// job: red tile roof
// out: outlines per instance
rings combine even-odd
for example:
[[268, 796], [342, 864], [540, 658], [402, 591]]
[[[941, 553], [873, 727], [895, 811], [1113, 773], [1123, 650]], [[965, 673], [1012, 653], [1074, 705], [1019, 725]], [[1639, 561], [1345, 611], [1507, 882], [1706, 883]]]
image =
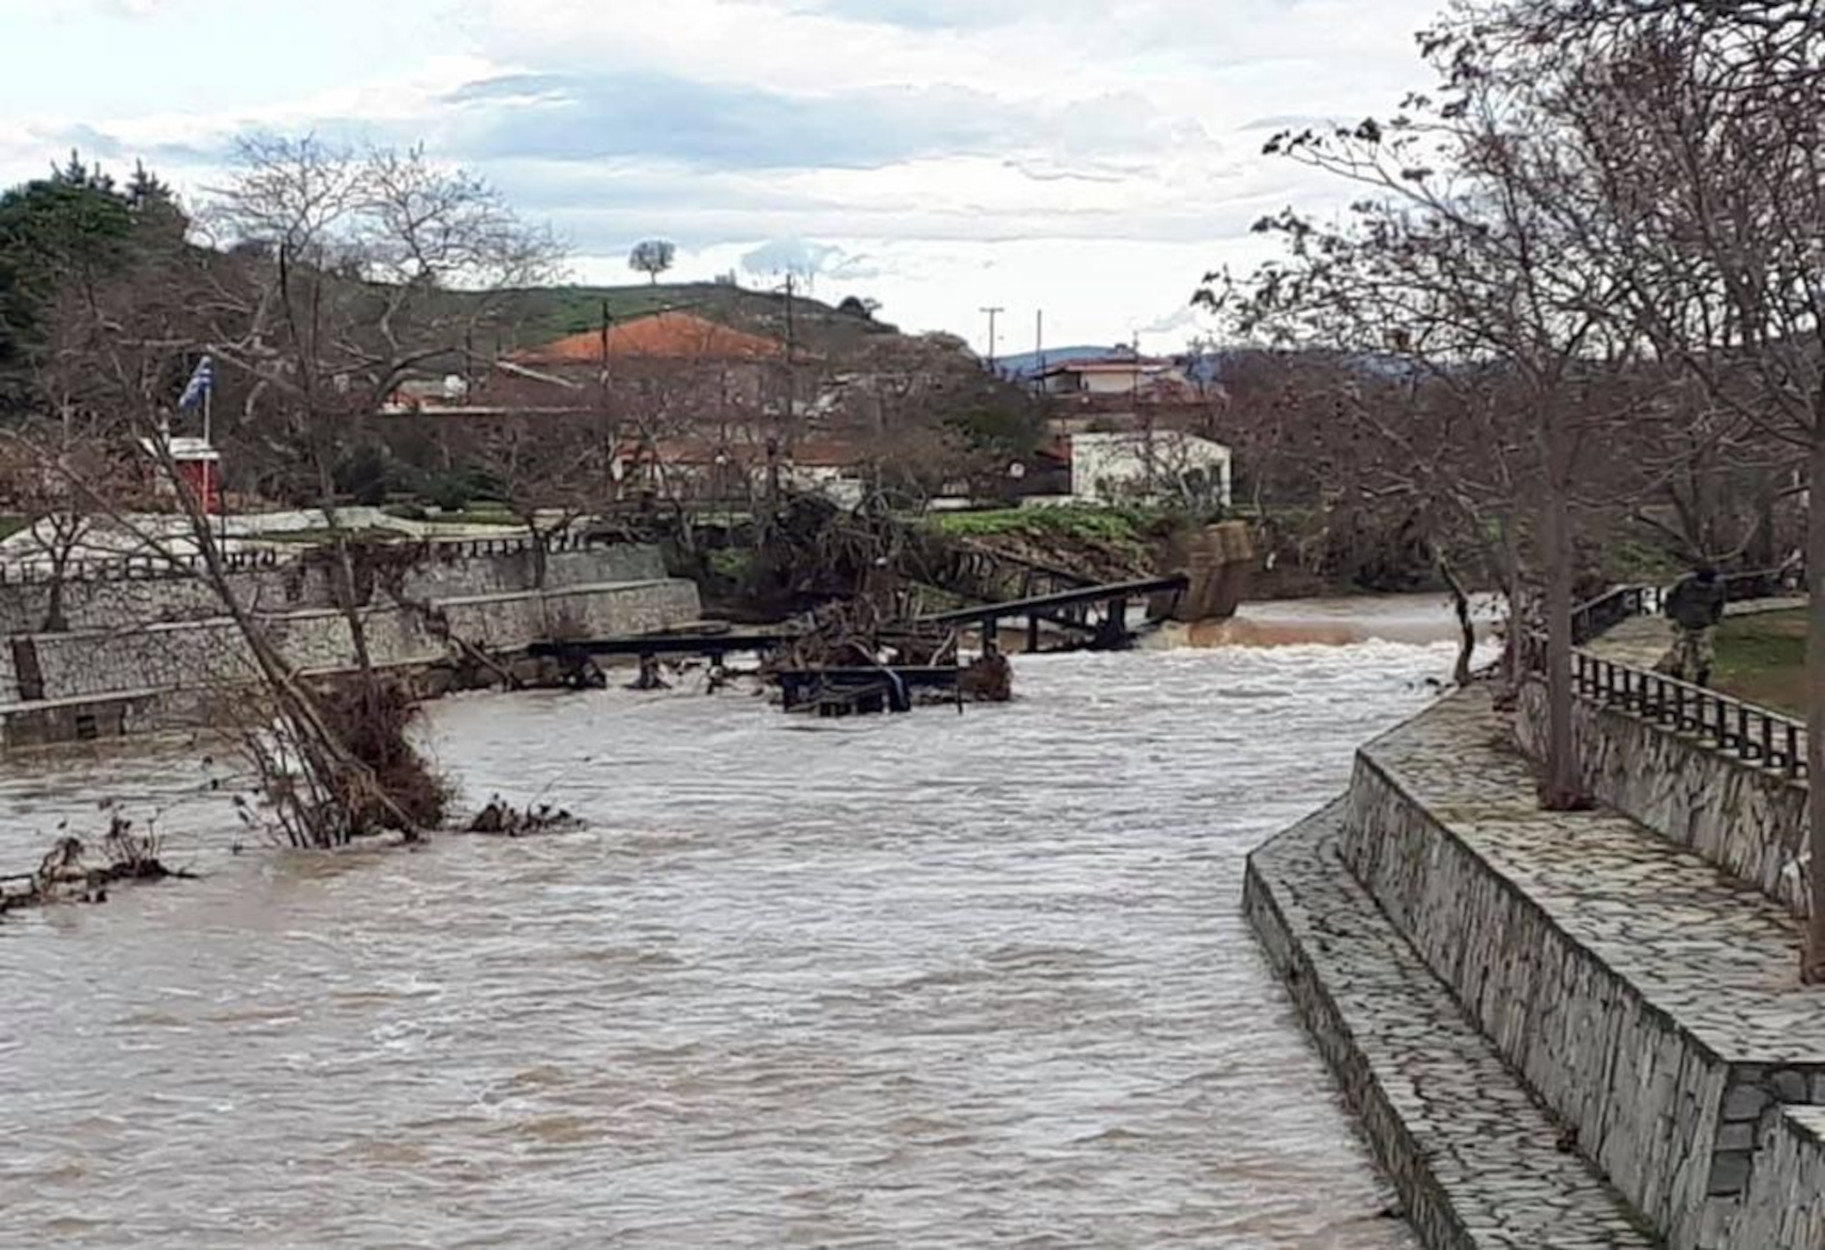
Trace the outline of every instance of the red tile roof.
[[[785, 346], [776, 340], [743, 332], [686, 312], [662, 312], [611, 326], [606, 337], [607, 355], [612, 359], [643, 358], [683, 360], [755, 361], [784, 358]], [[512, 354], [507, 358], [519, 364], [544, 365], [585, 364], [603, 359], [603, 334], [592, 329]]]

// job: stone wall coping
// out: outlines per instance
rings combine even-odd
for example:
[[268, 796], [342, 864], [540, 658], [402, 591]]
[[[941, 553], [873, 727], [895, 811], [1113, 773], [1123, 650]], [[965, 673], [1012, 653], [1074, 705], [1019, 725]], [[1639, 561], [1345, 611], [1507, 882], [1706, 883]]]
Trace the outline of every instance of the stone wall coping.
[[590, 583], [550, 587], [542, 591], [537, 590], [442, 598], [431, 601], [435, 607], [475, 606], [540, 599], [556, 599], [591, 595], [613, 590], [643, 589], [670, 585], [688, 579], [670, 578], [644, 579], [646, 580]]
[[157, 688], [148, 687], [64, 698], [28, 701], [0, 702], [0, 716], [17, 715], [94, 705], [103, 706], [155, 698], [165, 692]]
[[1825, 1147], [1825, 1106], [1811, 1105], [1788, 1105], [1783, 1108], [1783, 1113], [1795, 1135], [1815, 1146]]

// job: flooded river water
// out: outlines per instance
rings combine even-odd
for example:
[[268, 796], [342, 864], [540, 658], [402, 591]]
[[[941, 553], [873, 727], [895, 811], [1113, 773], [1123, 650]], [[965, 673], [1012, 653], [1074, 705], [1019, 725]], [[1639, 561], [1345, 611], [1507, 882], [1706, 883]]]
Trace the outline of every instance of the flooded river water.
[[1423, 705], [1451, 662], [1449, 645], [1354, 644], [1020, 659], [1014, 705], [841, 722], [800, 722], [745, 696], [597, 694], [460, 697], [429, 709], [426, 737], [469, 801], [545, 796], [589, 818], [588, 830], [520, 841], [446, 835], [423, 850], [313, 857], [256, 846], [232, 857], [233, 815], [190, 753], [134, 749], [0, 765], [0, 864], [32, 861], [65, 816], [92, 830], [100, 794], [163, 814], [171, 859], [195, 864], [207, 878], [122, 892], [107, 905], [8, 918], [0, 935], [0, 1244], [114, 1247], [1330, 1247], [1383, 1250], [1410, 1245], [1327, 1083], [1238, 914], [1245, 852], [1340, 789], [1356, 743]]

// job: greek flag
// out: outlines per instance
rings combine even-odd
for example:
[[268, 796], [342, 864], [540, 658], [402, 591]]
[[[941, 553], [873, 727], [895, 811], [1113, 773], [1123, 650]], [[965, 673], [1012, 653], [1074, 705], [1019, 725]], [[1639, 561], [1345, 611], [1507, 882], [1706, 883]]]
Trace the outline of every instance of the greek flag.
[[178, 402], [179, 411], [191, 411], [197, 408], [211, 391], [213, 386], [213, 368], [211, 358], [206, 355], [201, 358], [191, 376]]

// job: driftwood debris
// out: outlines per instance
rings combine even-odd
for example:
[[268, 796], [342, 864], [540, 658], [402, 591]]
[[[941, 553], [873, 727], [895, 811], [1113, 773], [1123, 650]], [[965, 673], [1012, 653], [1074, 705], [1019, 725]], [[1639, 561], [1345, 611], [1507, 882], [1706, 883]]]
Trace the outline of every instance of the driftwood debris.
[[958, 687], [960, 697], [978, 702], [1009, 702], [1012, 698], [1012, 665], [996, 645], [990, 644], [986, 651], [967, 666], [959, 676]]
[[637, 691], [662, 691], [671, 689], [670, 684], [664, 680], [662, 667], [656, 656], [649, 654], [640, 656], [637, 676], [633, 682], [628, 684], [627, 689]]
[[497, 795], [468, 823], [467, 832], [510, 837], [520, 837], [540, 833], [563, 831], [582, 827], [583, 822], [565, 809], [546, 804], [516, 808]]
[[60, 835], [32, 873], [0, 878], [0, 913], [21, 908], [68, 902], [98, 903], [107, 901], [109, 887], [117, 883], [195, 877], [189, 870], [169, 868], [158, 858], [162, 840], [155, 832], [135, 833], [132, 821], [117, 814], [112, 817], [110, 828], [95, 852], [76, 835]]

